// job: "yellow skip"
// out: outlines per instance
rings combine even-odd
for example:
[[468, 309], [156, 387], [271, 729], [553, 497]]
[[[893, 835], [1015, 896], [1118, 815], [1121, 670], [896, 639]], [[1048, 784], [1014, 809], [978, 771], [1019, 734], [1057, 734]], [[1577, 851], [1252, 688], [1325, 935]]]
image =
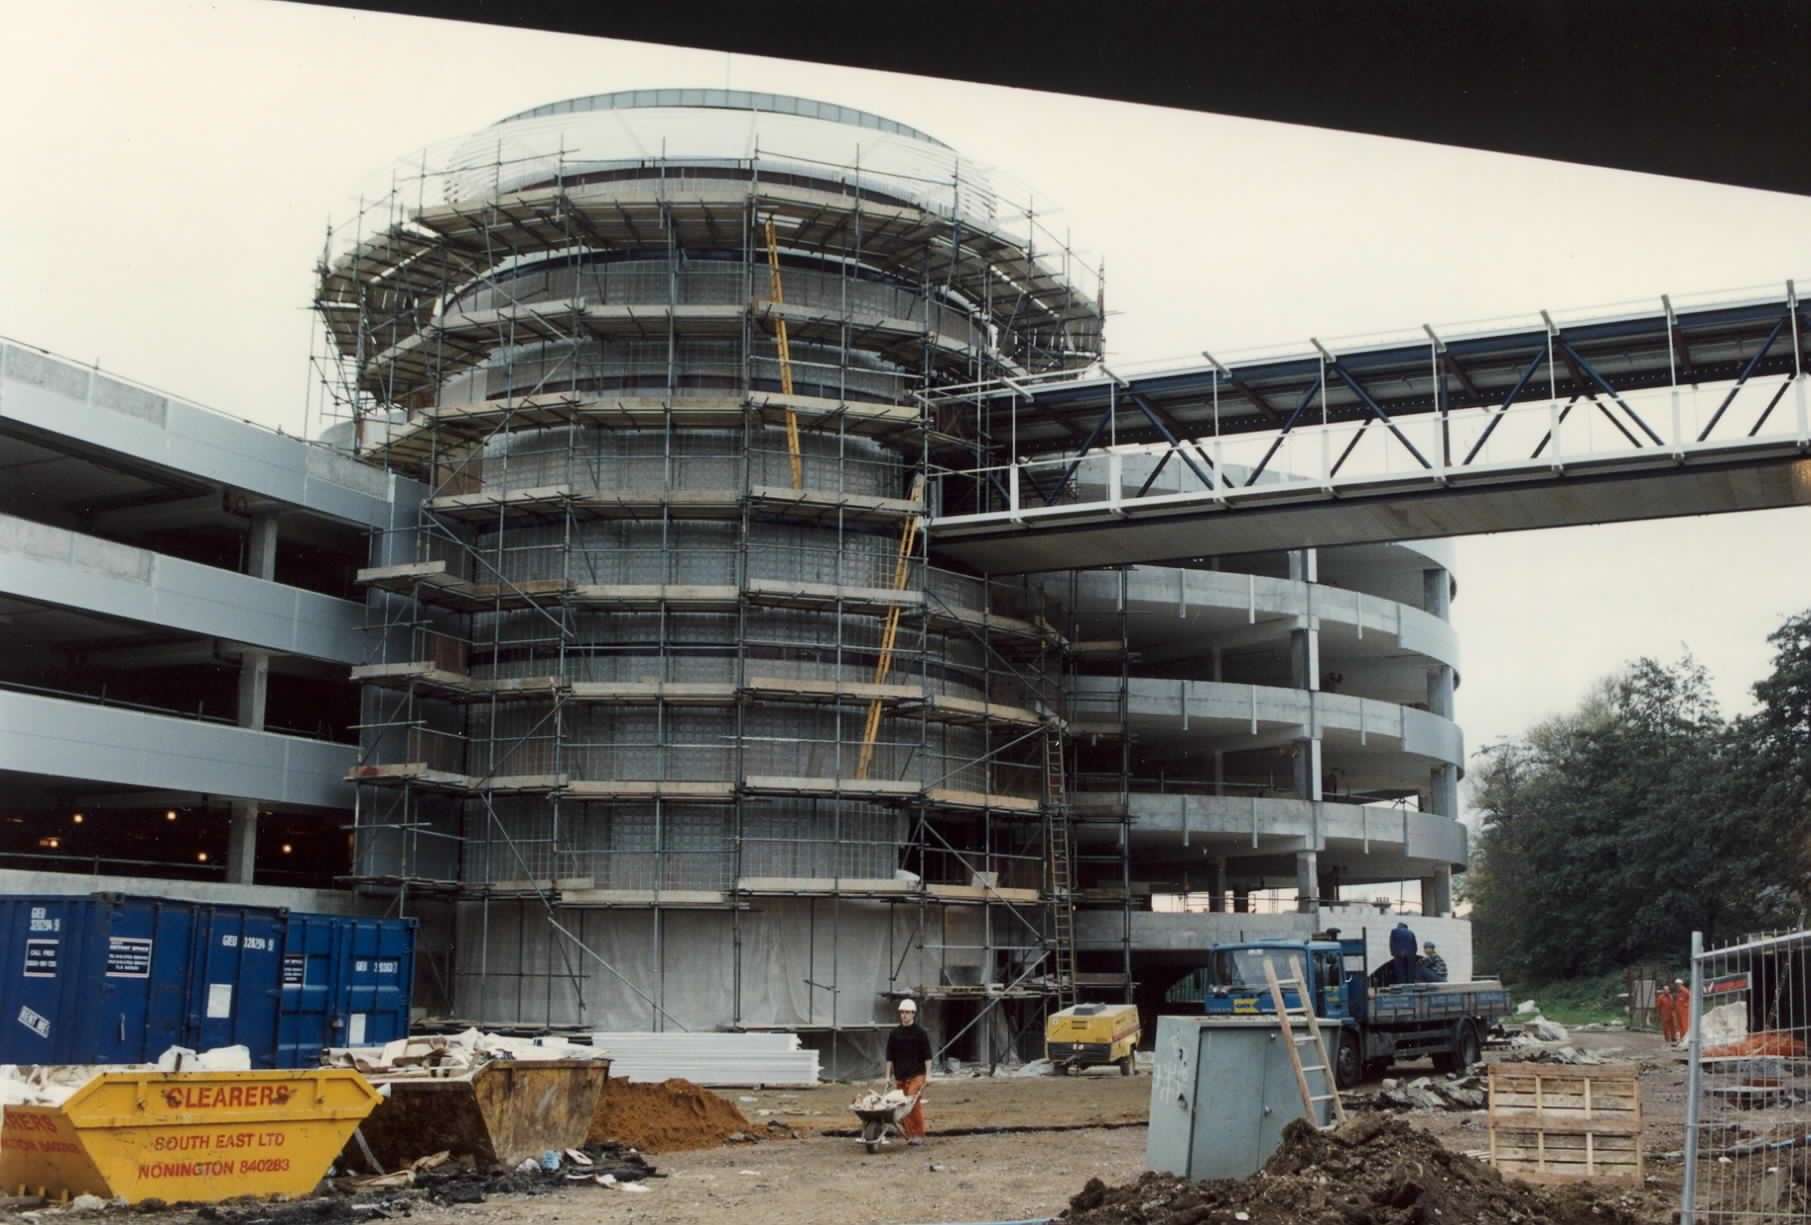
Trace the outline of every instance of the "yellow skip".
[[137, 1203], [146, 1200], [216, 1202], [237, 1196], [303, 1196], [315, 1188], [360, 1122], [378, 1105], [378, 1094], [352, 1069], [182, 1073], [120, 1072], [97, 1075], [60, 1106], [8, 1105], [0, 1131], [0, 1186], [66, 1197], [85, 1193]]

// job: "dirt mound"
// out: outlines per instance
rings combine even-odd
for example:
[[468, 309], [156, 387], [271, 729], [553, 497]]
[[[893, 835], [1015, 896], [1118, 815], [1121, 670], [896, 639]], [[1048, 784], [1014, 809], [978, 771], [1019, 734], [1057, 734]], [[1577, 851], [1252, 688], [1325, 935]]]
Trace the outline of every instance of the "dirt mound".
[[1330, 1133], [1317, 1132], [1299, 1120], [1285, 1129], [1283, 1143], [1260, 1174], [1248, 1179], [1192, 1183], [1168, 1174], [1146, 1173], [1133, 1183], [1111, 1189], [1092, 1179], [1059, 1219], [1072, 1225], [1217, 1225], [1221, 1222], [1248, 1221], [1253, 1225], [1584, 1225], [1641, 1225], [1633, 1196], [1575, 1188], [1553, 1191], [1507, 1181], [1484, 1163], [1444, 1149], [1432, 1135], [1388, 1116], [1367, 1114]]
[[612, 1077], [600, 1098], [588, 1136], [588, 1143], [618, 1142], [652, 1154], [717, 1147], [734, 1134], [751, 1132], [749, 1121], [733, 1103], [684, 1079], [672, 1079], [656, 1084], [638, 1084]]

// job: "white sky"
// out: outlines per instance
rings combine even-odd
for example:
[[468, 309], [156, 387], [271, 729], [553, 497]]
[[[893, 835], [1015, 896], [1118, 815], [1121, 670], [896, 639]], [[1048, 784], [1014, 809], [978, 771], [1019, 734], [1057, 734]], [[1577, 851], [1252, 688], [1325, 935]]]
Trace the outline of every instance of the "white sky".
[[[1811, 199], [1188, 112], [784, 61], [246, 0], [35, 4], [6, 0], [7, 71], [0, 75], [0, 332], [268, 424], [300, 429], [306, 385], [311, 277], [327, 221], [349, 214], [349, 196], [370, 171], [415, 148], [546, 101], [627, 87], [725, 85], [832, 100], [908, 122], [1036, 189], [1080, 247], [1105, 255], [1112, 356], [1131, 359], [1260, 345], [1704, 290], [1811, 280], [1805, 257]], [[1473, 749], [1573, 704], [1595, 677], [1642, 653], [1673, 659], [1686, 643], [1711, 670], [1726, 711], [1744, 708], [1769, 659], [1763, 635], [1811, 601], [1811, 508], [1744, 515], [1465, 539], [1459, 546], [1460, 595], [1453, 608], [1466, 659], [1457, 710]]]

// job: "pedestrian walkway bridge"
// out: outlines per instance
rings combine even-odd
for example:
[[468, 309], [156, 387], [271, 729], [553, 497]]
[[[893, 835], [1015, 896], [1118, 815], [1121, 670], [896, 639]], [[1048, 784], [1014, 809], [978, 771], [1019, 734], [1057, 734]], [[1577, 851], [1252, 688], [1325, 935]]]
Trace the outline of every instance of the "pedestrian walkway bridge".
[[[1674, 299], [1334, 340], [1240, 355], [1202, 353], [1198, 360], [1140, 369], [1115, 367], [1081, 379], [1003, 379], [940, 390], [926, 402], [945, 465], [933, 474], [929, 533], [937, 552], [994, 574], [1077, 568], [1267, 550], [1426, 538], [1811, 505], [1811, 432], [1805, 352], [1810, 317], [1790, 281], [1771, 289]], [[948, 457], [966, 450], [976, 466], [958, 468]]]

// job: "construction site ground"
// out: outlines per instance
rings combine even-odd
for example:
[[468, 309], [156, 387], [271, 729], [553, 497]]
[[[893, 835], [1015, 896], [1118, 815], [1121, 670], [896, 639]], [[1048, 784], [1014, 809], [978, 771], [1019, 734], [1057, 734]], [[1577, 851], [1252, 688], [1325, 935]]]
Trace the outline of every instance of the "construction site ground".
[[[642, 1194], [581, 1185], [540, 1196], [494, 1195], [481, 1204], [439, 1206], [419, 1201], [409, 1206], [411, 1219], [426, 1225], [572, 1225], [581, 1222], [687, 1225], [732, 1221], [740, 1225], [795, 1225], [817, 1221], [848, 1225], [910, 1225], [921, 1222], [1037, 1219], [1059, 1215], [1092, 1177], [1111, 1187], [1133, 1181], [1143, 1172], [1150, 1077], [1143, 1072], [1134, 1077], [1097, 1073], [1080, 1077], [960, 1078], [933, 1080], [925, 1098], [932, 1138], [922, 1149], [894, 1144], [871, 1156], [853, 1137], [833, 1135], [855, 1122], [845, 1107], [863, 1086], [832, 1084], [809, 1090], [719, 1090], [744, 1113], [758, 1139], [651, 1156], [661, 1173]], [[1654, 1035], [1612, 1031], [1575, 1033], [1572, 1045], [1641, 1064], [1650, 1186], [1622, 1201], [1639, 1221], [1661, 1225], [1676, 1209], [1679, 1166], [1653, 1160], [1652, 1155], [1681, 1147], [1685, 1064]], [[1489, 1148], [1484, 1111], [1413, 1110], [1395, 1116], [1432, 1134], [1449, 1150], [1475, 1155]], [[1433, 1073], [1426, 1065], [1405, 1065], [1390, 1074], [1404, 1079]], [[784, 1124], [797, 1138], [779, 1138]]]

